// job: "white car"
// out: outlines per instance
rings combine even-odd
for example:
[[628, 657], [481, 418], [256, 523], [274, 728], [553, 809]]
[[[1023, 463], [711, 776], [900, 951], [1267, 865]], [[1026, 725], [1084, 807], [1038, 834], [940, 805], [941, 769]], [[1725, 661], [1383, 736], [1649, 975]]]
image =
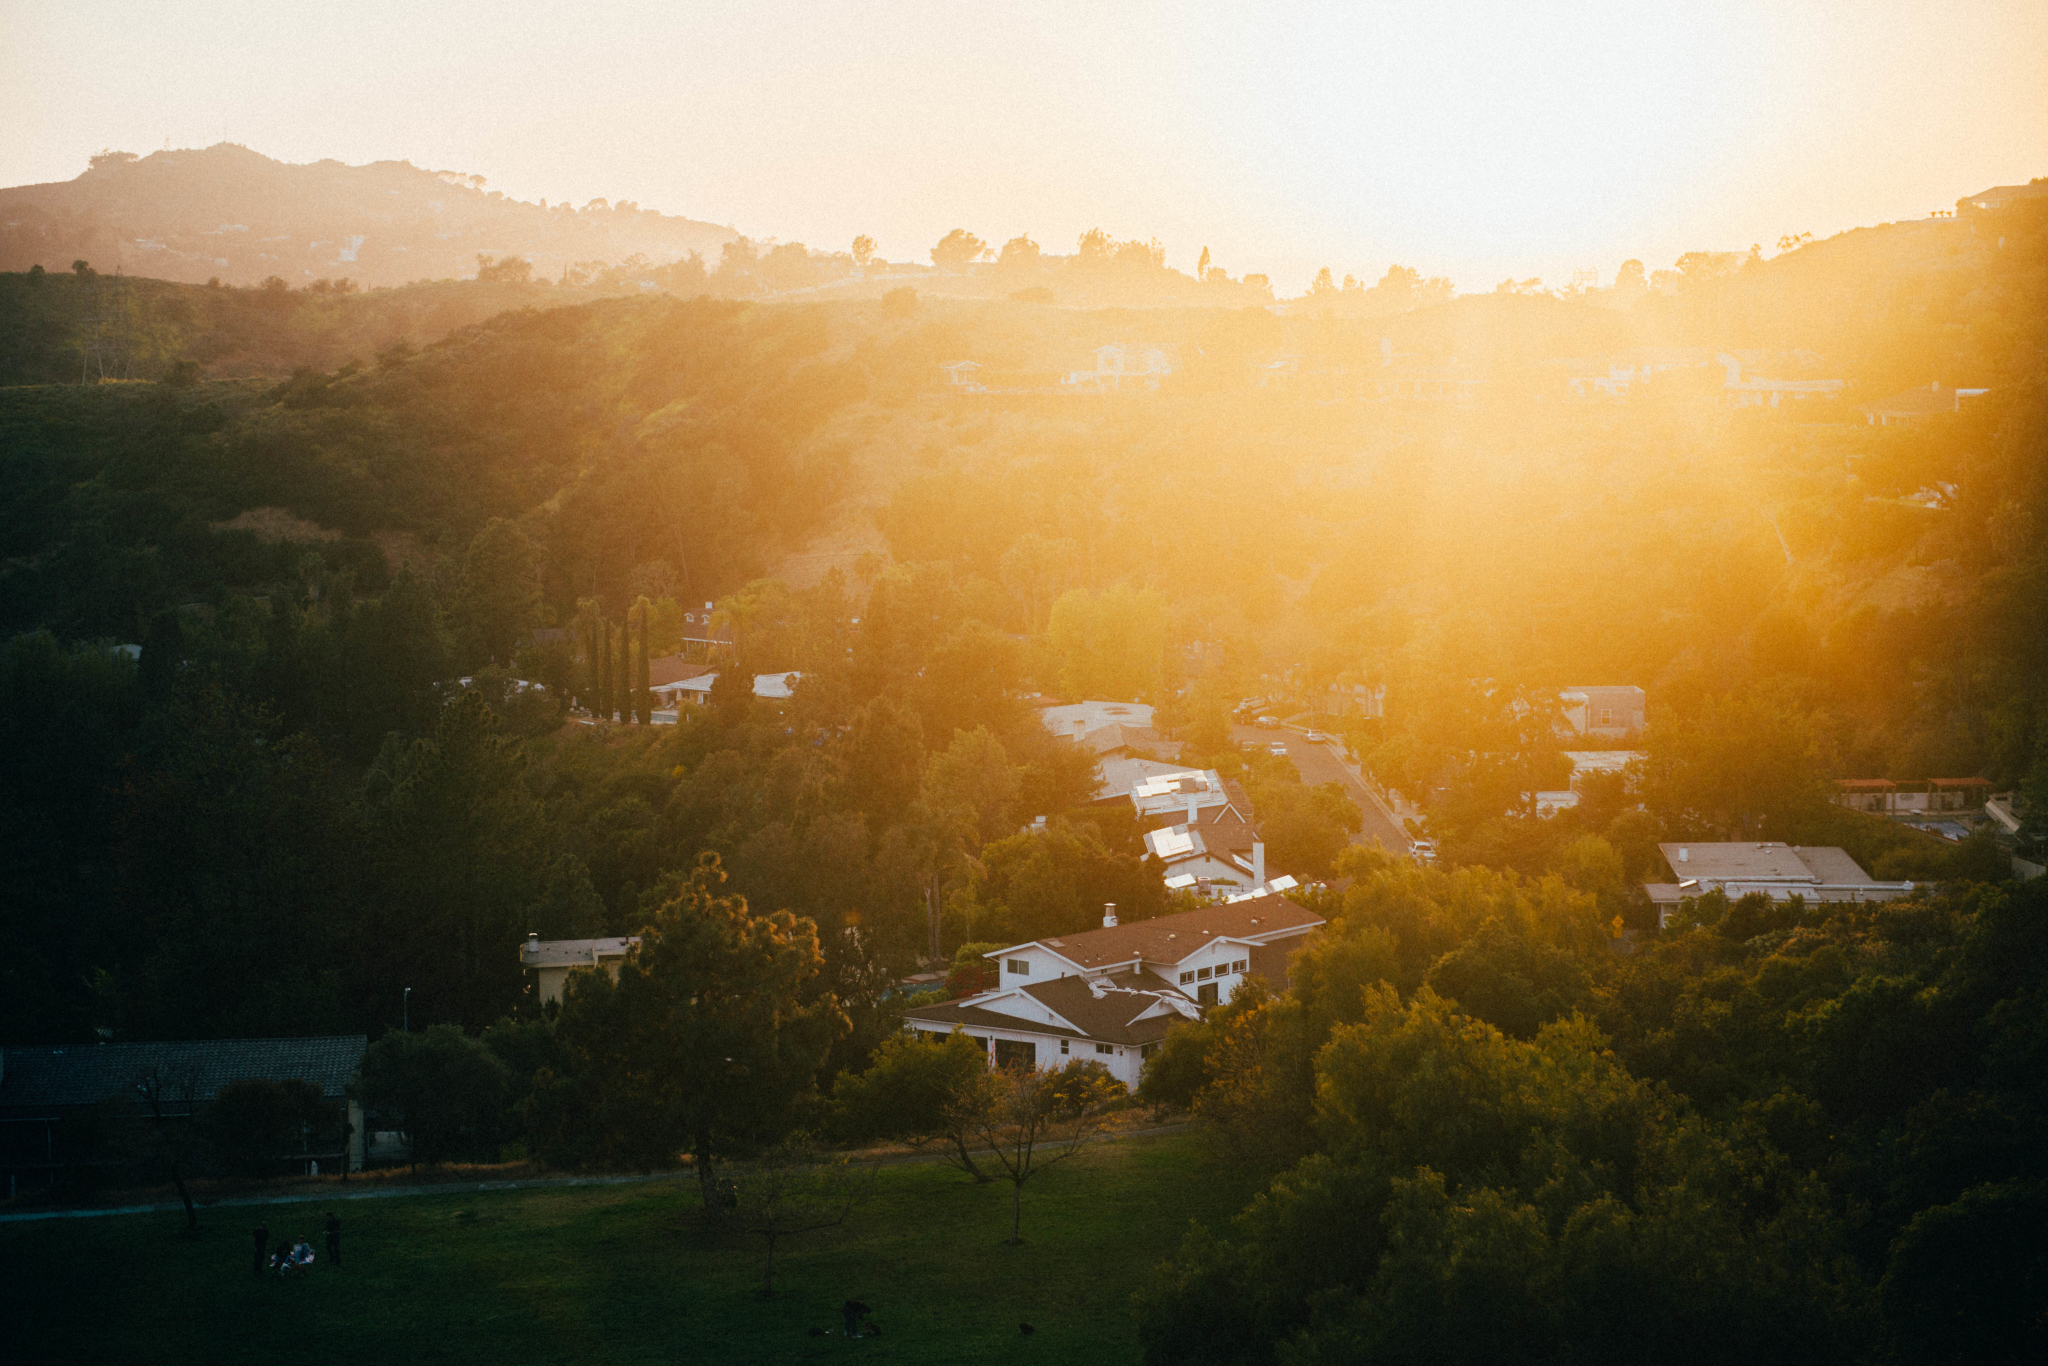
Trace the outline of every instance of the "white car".
[[1288, 753], [1287, 745], [1283, 742], [1274, 742], [1268, 746], [1269, 754], [1280, 757], [1285, 757]]
[[1263, 727], [1273, 727], [1281, 724], [1278, 717], [1268, 714], [1259, 716], [1256, 720], [1256, 724]]
[[1437, 848], [1433, 840], [1418, 839], [1411, 841], [1411, 855], [1418, 860], [1426, 863], [1435, 862], [1437, 855]]
[[1326, 734], [1317, 730], [1310, 730], [1305, 733], [1305, 739], [1310, 742], [1315, 743], [1326, 743], [1329, 738]]

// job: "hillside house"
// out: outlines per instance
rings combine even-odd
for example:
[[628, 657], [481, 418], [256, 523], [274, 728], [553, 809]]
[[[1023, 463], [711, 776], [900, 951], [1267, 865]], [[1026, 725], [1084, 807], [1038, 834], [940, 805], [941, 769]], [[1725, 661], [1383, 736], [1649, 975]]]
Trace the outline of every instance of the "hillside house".
[[981, 380], [982, 365], [970, 360], [957, 360], [941, 364], [938, 368], [942, 388], [966, 392], [986, 392]]
[[1674, 875], [1670, 883], [1644, 884], [1644, 890], [1658, 913], [1661, 929], [1684, 900], [1719, 890], [1732, 901], [1751, 893], [1761, 893], [1780, 903], [1797, 896], [1807, 903], [1857, 903], [1889, 901], [1913, 890], [1913, 882], [1879, 882], [1871, 878], [1842, 848], [1829, 846], [1795, 846], [1771, 842], [1673, 843], [1658, 846]]
[[1884, 426], [1904, 426], [1925, 420], [1936, 415], [1960, 411], [1967, 400], [1989, 392], [1984, 388], [1966, 389], [1953, 388], [1945, 389], [1936, 381], [1927, 386], [1900, 391], [1867, 405], [1862, 409], [1867, 425]]
[[631, 948], [639, 942], [638, 936], [590, 939], [541, 940], [537, 934], [530, 934], [519, 952], [521, 969], [534, 975], [537, 994], [542, 1005], [561, 1002], [566, 980], [572, 972], [583, 970], [603, 970], [616, 982], [621, 967]]
[[[672, 683], [654, 685], [652, 689], [664, 709], [706, 704], [719, 673], [701, 669], [687, 677]], [[800, 670], [782, 673], [753, 675], [753, 696], [758, 699], [772, 701], [787, 701], [792, 697], [794, 688], [802, 676]]]
[[1177, 373], [1180, 368], [1176, 352], [1172, 348], [1152, 343], [1131, 344], [1113, 342], [1096, 349], [1094, 353], [1094, 369], [1073, 370], [1060, 382], [1064, 385], [1091, 388], [1103, 391], [1156, 390], [1163, 379]]
[[1809, 352], [1796, 352], [1786, 355], [1744, 350], [1718, 352], [1715, 359], [1724, 369], [1723, 397], [1728, 404], [1737, 407], [1779, 407], [1838, 397], [1846, 386], [1845, 380], [1830, 378], [1782, 378], [1783, 371], [1809, 368], [1820, 363], [1821, 358]]
[[1969, 211], [1994, 211], [2018, 200], [2048, 196], [2048, 177], [2036, 178], [2025, 184], [1995, 186], [1955, 201], [1958, 214]]
[[1574, 734], [1619, 738], [1643, 729], [1646, 723], [1646, 696], [1642, 688], [1630, 685], [1576, 685], [1561, 690], [1560, 696], [1564, 717]]
[[1000, 966], [997, 987], [958, 1000], [908, 1009], [902, 1016], [907, 1029], [939, 1036], [962, 1030], [988, 1051], [991, 1065], [1057, 1068], [1077, 1058], [1101, 1062], [1113, 1075], [1135, 1090], [1145, 1063], [1175, 1022], [1197, 1019], [1203, 1007], [1228, 1000], [1249, 977], [1260, 976], [1278, 990], [1289, 985], [1288, 960], [1324, 920], [1280, 895], [1268, 895], [1122, 925], [1110, 907], [1102, 928], [1009, 946], [986, 955]]
[[1831, 799], [1837, 805], [1869, 813], [1896, 816], [1975, 812], [1991, 797], [1991, 781], [1978, 777], [1892, 781], [1881, 779], [1837, 779], [1837, 790]]
[[1102, 753], [1122, 745], [1107, 743], [1108, 736], [1092, 742], [1089, 737], [1106, 728], [1116, 728], [1115, 738], [1124, 744], [1143, 733], [1158, 738], [1153, 726], [1153, 708], [1148, 704], [1098, 701], [1084, 701], [1041, 708], [1039, 714], [1041, 723], [1054, 736], [1071, 740]]

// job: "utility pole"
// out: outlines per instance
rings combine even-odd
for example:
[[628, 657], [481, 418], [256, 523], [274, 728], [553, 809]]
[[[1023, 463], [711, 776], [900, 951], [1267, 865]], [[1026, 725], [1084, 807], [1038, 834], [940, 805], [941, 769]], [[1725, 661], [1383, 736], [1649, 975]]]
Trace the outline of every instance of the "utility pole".
[[402, 998], [402, 1005], [404, 1028], [403, 1032], [409, 1034], [409, 997], [412, 987], [404, 987]]

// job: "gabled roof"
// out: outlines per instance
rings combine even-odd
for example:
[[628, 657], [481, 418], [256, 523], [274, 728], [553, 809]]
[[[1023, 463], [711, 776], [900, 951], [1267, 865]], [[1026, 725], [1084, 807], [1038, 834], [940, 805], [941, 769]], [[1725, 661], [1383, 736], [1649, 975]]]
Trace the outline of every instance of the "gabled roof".
[[[1172, 964], [1183, 960], [1220, 936], [1253, 940], [1288, 936], [1325, 924], [1322, 918], [1280, 895], [1272, 894], [1165, 916], [1033, 941], [1082, 969], [1095, 969], [1139, 961]], [[995, 958], [1012, 949], [1003, 949], [985, 956]]]
[[1196, 1017], [1196, 1009], [1190, 998], [1162, 978], [1148, 971], [1136, 970], [1107, 975], [1100, 990], [1080, 975], [1052, 979], [1014, 990], [1037, 1001], [1065, 1025], [1011, 1015], [976, 1004], [1004, 992], [908, 1009], [903, 1018], [919, 1023], [973, 1029], [1001, 1029], [1138, 1046], [1161, 1039], [1173, 1024]]
[[212, 1099], [223, 1085], [242, 1080], [303, 1080], [317, 1084], [326, 1098], [341, 1099], [369, 1044], [365, 1035], [300, 1038], [245, 1039], [15, 1047], [0, 1048], [0, 1110], [31, 1110], [92, 1105], [119, 1096], [135, 1096], [137, 1083], [154, 1072], [167, 1083], [166, 1100], [178, 1106]]

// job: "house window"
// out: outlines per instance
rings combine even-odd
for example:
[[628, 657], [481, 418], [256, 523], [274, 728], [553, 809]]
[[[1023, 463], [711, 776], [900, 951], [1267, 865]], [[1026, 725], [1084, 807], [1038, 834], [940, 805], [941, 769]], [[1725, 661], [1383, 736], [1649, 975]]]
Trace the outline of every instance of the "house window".
[[1212, 982], [1198, 988], [1197, 1000], [1201, 1005], [1215, 1005], [1218, 1000], [1218, 990], [1216, 984]]
[[1069, 1041], [1065, 1039], [1061, 1039], [1059, 1045], [1059, 1050], [1062, 1055], [1069, 1055]]
[[1028, 960], [1016, 959], [1007, 960], [1006, 965], [1008, 972], [1014, 975], [1030, 975], [1030, 964]]
[[1156, 1043], [1148, 1043], [1141, 1046], [1141, 1061], [1148, 1060], [1157, 1052], [1159, 1045]]
[[1205, 981], [1211, 978], [1213, 973], [1213, 969], [1209, 967], [1203, 967], [1196, 972], [1196, 981]]
[[1602, 708], [1600, 712], [1600, 726], [1607, 727], [1612, 725], [1612, 712], [1610, 708]]
[[1184, 985], [1192, 983], [1195, 979], [1195, 974], [1191, 971], [1184, 971], [1179, 974], [1178, 980], [1180, 984]]
[[1238, 974], [1242, 974], [1246, 972], [1248, 968], [1248, 960], [1237, 960], [1231, 964], [1231, 972]]
[[1036, 1050], [1034, 1042], [997, 1039], [995, 1043], [995, 1065], [999, 1068], [1017, 1067], [1027, 1069], [1036, 1067]]
[[1113, 1046], [1102, 1043], [1098, 1043], [1094, 1045], [1096, 1053], [1100, 1055], [1112, 1055], [1114, 1052]]

